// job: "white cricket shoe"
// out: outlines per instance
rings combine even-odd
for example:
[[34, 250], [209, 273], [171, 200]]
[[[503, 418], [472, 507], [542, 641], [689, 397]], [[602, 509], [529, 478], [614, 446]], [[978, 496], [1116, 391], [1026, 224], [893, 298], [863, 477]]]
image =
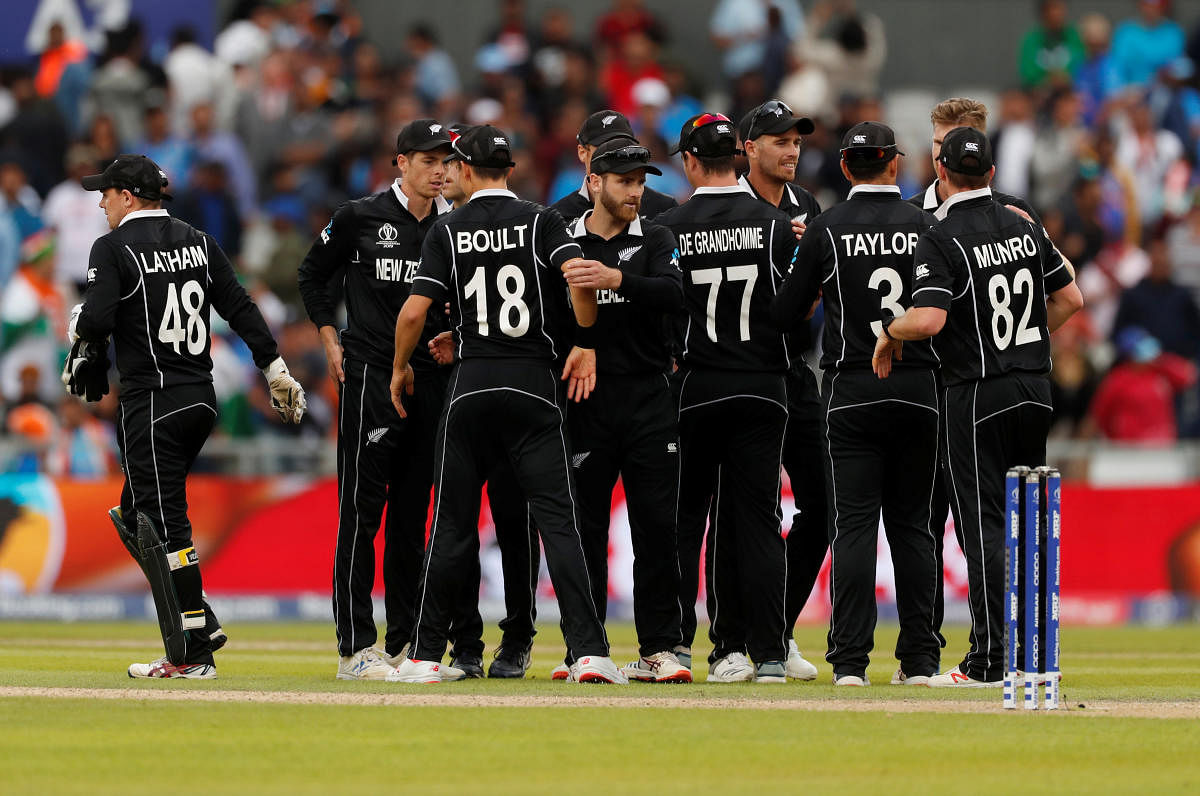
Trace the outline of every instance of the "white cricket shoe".
[[616, 666], [615, 662], [609, 656], [582, 656], [570, 669], [571, 681], [581, 683], [601, 683], [625, 685], [630, 681], [624, 672]]
[[989, 681], [981, 681], [970, 677], [961, 671], [960, 666], [956, 666], [947, 672], [931, 676], [927, 684], [930, 687], [940, 688], [945, 687], [978, 688], [1003, 687], [1003, 680]]
[[788, 646], [788, 655], [786, 663], [786, 677], [792, 679], [806, 681], [815, 680], [818, 674], [818, 668], [802, 656], [795, 641], [789, 639]]
[[710, 664], [707, 682], [724, 683], [747, 682], [755, 679], [755, 668], [744, 653], [736, 652], [727, 655]]
[[389, 655], [384, 651], [377, 650], [384, 661], [393, 668], [399, 666], [408, 658], [411, 651], [411, 642], [403, 646], [400, 652], [395, 655]]
[[386, 676], [386, 681], [391, 682], [437, 684], [449, 679], [443, 676], [443, 666], [440, 662], [406, 659], [398, 666], [392, 669]]
[[217, 675], [215, 666], [207, 663], [175, 665], [170, 662], [168, 658], [163, 657], [150, 663], [134, 663], [129, 666], [127, 671], [129, 678], [144, 679], [200, 679], [205, 680], [216, 679]]
[[902, 668], [898, 668], [890, 682], [891, 685], [924, 686], [929, 686], [931, 677], [922, 675], [907, 676]]
[[554, 668], [551, 673], [551, 681], [569, 681], [571, 678], [571, 673], [570, 668], [567, 664], [563, 663]]
[[833, 684], [836, 686], [864, 687], [871, 685], [868, 677], [863, 676], [848, 675], [843, 675], [834, 677]]
[[622, 669], [629, 679], [645, 682], [668, 683], [691, 683], [693, 679], [690, 669], [684, 666], [672, 651], [662, 651], [651, 655], [641, 657], [636, 661], [626, 665]]
[[367, 647], [357, 651], [354, 655], [340, 658], [336, 679], [341, 680], [384, 680], [394, 667], [388, 663], [381, 652], [373, 647]]

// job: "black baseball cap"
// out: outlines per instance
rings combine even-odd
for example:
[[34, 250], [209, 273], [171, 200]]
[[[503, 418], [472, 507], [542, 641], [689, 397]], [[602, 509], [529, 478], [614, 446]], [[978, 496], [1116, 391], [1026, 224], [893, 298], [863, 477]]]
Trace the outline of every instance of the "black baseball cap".
[[993, 165], [990, 142], [986, 134], [973, 127], [956, 127], [944, 136], [938, 161], [951, 171], [972, 176], [981, 176], [987, 174]]
[[678, 143], [667, 153], [671, 155], [685, 151], [693, 155], [705, 157], [721, 157], [734, 155], [737, 151], [737, 139], [732, 121], [722, 114], [710, 113], [702, 113], [688, 119], [682, 126]]
[[86, 190], [95, 190], [102, 191], [112, 187], [126, 190], [138, 197], [150, 201], [169, 200], [173, 198], [163, 190], [169, 184], [166, 174], [156, 163], [144, 155], [136, 154], [120, 154], [99, 174], [84, 176], [81, 180], [82, 187]]
[[591, 114], [583, 124], [577, 136], [578, 143], [587, 146], [597, 146], [610, 140], [621, 137], [630, 138], [635, 138], [633, 130], [627, 117], [617, 111], [605, 109]]
[[610, 173], [623, 174], [642, 169], [651, 174], [662, 176], [661, 170], [651, 164], [651, 152], [632, 138], [615, 138], [601, 144], [593, 154], [590, 163], [590, 172], [596, 174]]
[[897, 147], [893, 130], [888, 126], [878, 122], [868, 121], [857, 124], [848, 131], [842, 139], [841, 158], [847, 161], [888, 162], [898, 155], [905, 155]]
[[778, 135], [794, 128], [802, 135], [808, 135], [814, 132], [816, 126], [809, 117], [797, 117], [789, 106], [779, 100], [769, 100], [749, 111], [738, 124], [739, 137], [743, 142], [756, 139], [764, 134]]
[[435, 119], [418, 119], [411, 122], [402, 129], [397, 137], [396, 152], [402, 154], [414, 151], [422, 152], [451, 147], [451, 136], [449, 130]]
[[508, 137], [499, 129], [491, 125], [480, 125], [471, 128], [454, 139], [451, 144], [451, 154], [443, 161], [448, 163], [454, 160], [459, 160], [474, 166], [489, 168], [508, 168], [516, 165], [511, 158], [511, 145]]

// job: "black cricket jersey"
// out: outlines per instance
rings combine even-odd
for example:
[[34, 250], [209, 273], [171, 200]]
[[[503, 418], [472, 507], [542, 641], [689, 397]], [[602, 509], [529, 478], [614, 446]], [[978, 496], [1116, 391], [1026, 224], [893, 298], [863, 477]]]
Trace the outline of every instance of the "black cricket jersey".
[[788, 215], [760, 200], [741, 185], [698, 188], [688, 202], [657, 217], [656, 222], [670, 228], [676, 237], [684, 286], [685, 314], [681, 336], [681, 362], [697, 367], [746, 371], [784, 371], [790, 365], [784, 336], [770, 324], [770, 304], [795, 258], [796, 242]]
[[[579, 190], [563, 197], [551, 205], [551, 209], [557, 210], [566, 221], [573, 221], [594, 207], [593, 198], [589, 195], [585, 177], [584, 183]], [[678, 206], [677, 202], [673, 197], [646, 187], [642, 197], [640, 215], [642, 219], [653, 219], [661, 213]]]
[[588, 231], [585, 223], [592, 211], [590, 210], [569, 225], [569, 233], [580, 244], [585, 258], [597, 260], [622, 272], [622, 284], [617, 290], [597, 290], [597, 369], [599, 374], [640, 375], [669, 372], [671, 363], [671, 349], [667, 325], [683, 307], [682, 277], [679, 268], [674, 235], [666, 227], [636, 218], [621, 232], [607, 240]]
[[[418, 269], [423, 241], [438, 218], [454, 209], [442, 197], [435, 198], [431, 212], [419, 221], [408, 211], [408, 197], [403, 194], [397, 181], [385, 191], [341, 205], [299, 267], [299, 286], [307, 314], [317, 327], [336, 326], [335, 308], [327, 286], [343, 268], [348, 327], [340, 336], [346, 357], [385, 367], [392, 367], [396, 318], [410, 291]], [[442, 306], [432, 307], [411, 361], [415, 370], [429, 370], [437, 367], [426, 345], [429, 339], [448, 328]]]
[[947, 385], [1014, 372], [1048, 374], [1050, 367], [1050, 344], [1047, 323], [1046, 295], [1069, 285], [1072, 279], [1062, 258], [1041, 229], [996, 202], [988, 188], [954, 194], [936, 213], [939, 223], [922, 235], [917, 244], [913, 277], [913, 306], [937, 307], [948, 311], [946, 326], [932, 341]]
[[[851, 189], [848, 200], [811, 220], [799, 246], [796, 263], [772, 305], [772, 319], [785, 331], [805, 324], [804, 317], [822, 287], [825, 311], [822, 368], [869, 368], [884, 315], [900, 316], [912, 303], [913, 256], [919, 236], [937, 222], [934, 216], [902, 200], [899, 188], [891, 185], [858, 185]], [[928, 341], [906, 343], [898, 367], [935, 367], [936, 358]]]
[[[931, 213], [935, 212], [944, 204], [938, 196], [937, 189], [940, 181], [935, 179], [926, 190], [907, 199], [906, 201]], [[1039, 227], [1043, 226], [1040, 216], [1027, 201], [1019, 197], [1001, 192], [992, 191], [992, 199], [1001, 205], [1012, 205], [1021, 209], [1028, 214]]]
[[211, 236], [169, 215], [165, 208], [129, 212], [116, 229], [97, 239], [91, 250], [83, 307], [75, 328], [80, 338], [100, 344], [111, 334], [115, 345], [117, 367], [124, 390], [157, 389], [212, 381], [210, 308], [215, 308], [249, 347], [257, 367], [266, 368], [278, 355], [275, 342], [258, 308], [238, 281], [230, 261]]
[[560, 213], [531, 202], [520, 200], [509, 190], [489, 189], [476, 192], [466, 204], [436, 222], [425, 241], [412, 293], [433, 299], [435, 304], [448, 299], [451, 306], [451, 323], [457, 332], [457, 359], [510, 358], [551, 362], [566, 354], [565, 341], [575, 325], [561, 268], [565, 262], [582, 256], [579, 244], [569, 235]]

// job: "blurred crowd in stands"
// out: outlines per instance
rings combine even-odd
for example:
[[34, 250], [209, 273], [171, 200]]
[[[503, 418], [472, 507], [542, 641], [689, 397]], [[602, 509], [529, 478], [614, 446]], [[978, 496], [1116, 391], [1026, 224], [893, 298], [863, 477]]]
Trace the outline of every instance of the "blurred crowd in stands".
[[[626, 114], [664, 172], [649, 184], [684, 200], [690, 189], [666, 152], [684, 120], [703, 108], [739, 115], [768, 97], [779, 97], [818, 124], [802, 150], [798, 179], [828, 208], [848, 191], [836, 164], [842, 132], [863, 119], [891, 121], [878, 79], [888, 57], [885, 24], [848, 0], [716, 0], [709, 23], [713, 70], [700, 76], [673, 60], [670, 23], [637, 0], [613, 0], [589, 29], [562, 8], [531, 15], [520, 0], [497, 0], [494, 27], [474, 51], [473, 63], [456, 63], [431, 25], [418, 24], [386, 51], [369, 39], [351, 1], [239, 0], [210, 45], [182, 26], [165, 42], [148, 41], [137, 18], [109, 19], [101, 37], [57, 21], [34, 33], [39, 54], [0, 69], [0, 393], [4, 433], [31, 443], [33, 453], [3, 466], [88, 476], [114, 472], [113, 396], [90, 408], [65, 397], [59, 381], [66, 314], [85, 282], [89, 247], [108, 230], [96, 196], [78, 182], [120, 152], [145, 153], [165, 168], [175, 197], [168, 210], [217, 237], [280, 338], [281, 352], [309, 391], [310, 418], [295, 433], [276, 423], [246, 348], [215, 319], [213, 356], [223, 435], [329, 434], [336, 400], [314, 329], [303, 316], [295, 269], [339, 202], [382, 189], [397, 175], [391, 163], [396, 132], [413, 117], [495, 124], [509, 133], [517, 148], [512, 188], [523, 197], [549, 203], [578, 188], [583, 177], [574, 137], [588, 113], [607, 106]], [[1200, 395], [1195, 384], [1200, 342], [1200, 28], [1182, 29], [1165, 0], [1129, 0], [1127, 18], [1071, 17], [1063, 0], [1019, 0], [1035, 7], [1039, 22], [1019, 41], [1009, 75], [998, 69], [989, 125], [998, 164], [995, 187], [1031, 200], [1054, 241], [1075, 264], [1088, 308], [1054, 338], [1057, 435], [1152, 442], [1200, 436]], [[924, 139], [913, 139], [901, 178], [906, 197], [925, 189], [932, 171]]]

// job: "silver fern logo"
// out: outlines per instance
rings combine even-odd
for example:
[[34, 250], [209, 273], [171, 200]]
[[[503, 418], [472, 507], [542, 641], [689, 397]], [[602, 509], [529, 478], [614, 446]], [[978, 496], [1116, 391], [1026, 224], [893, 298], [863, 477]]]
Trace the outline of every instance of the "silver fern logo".
[[579, 453], [572, 455], [572, 467], [577, 470], [582, 464], [586, 458], [590, 455], [590, 451]]
[[369, 431], [367, 435], [368, 439], [368, 444], [377, 443], [381, 440], [388, 431], [388, 427], [381, 427], [376, 429]]
[[642, 248], [641, 244], [633, 247], [628, 247], [619, 251], [618, 254], [618, 262], [623, 263], [628, 261]]

